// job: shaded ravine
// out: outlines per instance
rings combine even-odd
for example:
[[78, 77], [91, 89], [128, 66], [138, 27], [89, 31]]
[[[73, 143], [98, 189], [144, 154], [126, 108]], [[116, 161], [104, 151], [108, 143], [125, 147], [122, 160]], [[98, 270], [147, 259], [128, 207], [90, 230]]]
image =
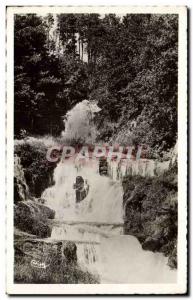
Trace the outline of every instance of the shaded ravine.
[[[41, 198], [45, 200], [45, 205], [49, 207], [55, 211], [55, 219], [48, 222], [51, 229], [51, 236], [41, 240], [42, 242], [59, 245], [66, 249], [66, 243], [72, 243], [74, 259], [82, 269], [98, 276], [100, 283], [168, 283], [176, 281], [176, 271], [171, 270], [167, 265], [167, 258], [160, 253], [155, 253], [143, 250], [138, 240], [133, 236], [127, 235], [123, 235], [124, 214], [122, 178], [129, 173], [130, 175], [153, 176], [159, 169], [157, 163], [149, 160], [142, 162], [130, 161], [128, 167], [121, 167], [118, 163], [109, 161], [108, 166], [108, 176], [101, 176], [99, 173], [99, 165], [97, 160], [92, 160], [89, 164], [81, 163], [77, 164], [69, 160], [65, 160], [59, 162], [54, 170], [53, 181], [55, 184], [43, 191]], [[72, 110], [69, 114], [71, 123], [68, 125], [68, 119], [65, 121], [66, 129], [62, 136], [69, 140], [78, 139], [81, 125], [85, 120], [85, 107], [88, 103], [78, 104], [78, 111]], [[85, 180], [87, 180], [89, 187], [88, 195], [78, 204], [76, 200], [74, 185], [77, 176], [81, 176]], [[87, 115], [91, 117], [90, 124], [88, 119], [81, 133], [85, 138], [90, 137], [86, 141], [94, 144], [95, 128], [93, 129], [92, 117], [89, 106]], [[168, 163], [162, 167], [160, 172], [168, 168]], [[81, 119], [77, 121], [77, 116]]]

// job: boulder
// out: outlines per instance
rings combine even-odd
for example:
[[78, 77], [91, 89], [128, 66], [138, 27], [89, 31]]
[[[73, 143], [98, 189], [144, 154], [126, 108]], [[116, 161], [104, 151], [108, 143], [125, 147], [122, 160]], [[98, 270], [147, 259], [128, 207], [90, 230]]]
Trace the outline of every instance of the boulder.
[[75, 243], [71, 242], [66, 242], [63, 246], [63, 252], [65, 259], [66, 263], [76, 263], [77, 261], [77, 256], [76, 251], [77, 253], [77, 247]]
[[105, 157], [101, 157], [103, 158], [100, 158], [99, 163], [99, 174], [102, 175], [108, 175], [108, 163], [106, 158]]
[[22, 181], [15, 177], [14, 178], [14, 203], [18, 203], [20, 201], [24, 201], [26, 198], [27, 190], [26, 186]]
[[171, 254], [169, 256], [168, 261], [168, 265], [169, 265], [171, 269], [176, 269], [177, 267], [177, 254], [176, 247], [175, 247]]
[[48, 226], [47, 221], [48, 218], [54, 218], [55, 212], [51, 209], [43, 205], [39, 204], [32, 200], [28, 200], [26, 201], [21, 201], [17, 203], [14, 207], [14, 223], [15, 227], [25, 232], [35, 235], [39, 237], [50, 237], [51, 235], [51, 228]]
[[148, 250], [153, 252], [158, 251], [159, 251], [161, 247], [163, 244], [163, 242], [159, 236], [155, 237], [150, 237], [146, 238], [144, 242], [142, 243], [142, 247], [144, 250]]
[[36, 260], [40, 262], [44, 262], [46, 264], [53, 264], [57, 265], [64, 264], [68, 265], [77, 263], [77, 252], [76, 254], [77, 249], [76, 244], [72, 242], [60, 241], [54, 241], [39, 239], [33, 237], [27, 236], [29, 237], [16, 239], [14, 244], [15, 254], [16, 259], [28, 258]]
[[54, 219], [55, 217], [55, 211], [52, 209], [44, 205], [40, 204], [38, 206], [42, 214], [44, 215], [49, 219]]

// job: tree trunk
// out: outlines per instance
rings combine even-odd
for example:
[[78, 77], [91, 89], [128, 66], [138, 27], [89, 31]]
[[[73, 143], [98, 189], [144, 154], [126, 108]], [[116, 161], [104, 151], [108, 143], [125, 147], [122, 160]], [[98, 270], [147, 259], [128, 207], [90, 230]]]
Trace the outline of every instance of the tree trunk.
[[79, 37], [79, 41], [78, 39], [79, 47], [78, 49], [79, 53], [79, 60], [80, 58], [80, 35]]
[[83, 60], [83, 39], [81, 44], [82, 48], [82, 62]]

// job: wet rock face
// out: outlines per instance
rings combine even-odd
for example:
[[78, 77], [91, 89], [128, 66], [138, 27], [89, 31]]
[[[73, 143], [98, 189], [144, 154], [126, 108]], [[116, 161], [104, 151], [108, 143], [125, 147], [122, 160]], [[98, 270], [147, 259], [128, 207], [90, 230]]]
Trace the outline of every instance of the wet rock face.
[[151, 237], [147, 237], [143, 243], [142, 244], [142, 248], [145, 250], [149, 250], [154, 252], [160, 250], [161, 246], [165, 243], [164, 242], [161, 236], [159, 234], [156, 238], [156, 236]]
[[107, 176], [108, 174], [108, 166], [107, 159], [102, 157], [99, 161], [99, 173], [100, 175], [104, 175]]
[[[30, 141], [26, 141], [22, 143], [16, 144], [14, 148], [15, 156], [15, 177], [19, 178], [23, 185], [25, 182], [28, 189], [28, 194], [34, 197], [41, 197], [42, 192], [48, 187], [53, 184], [53, 173], [57, 163], [52, 162], [52, 163], [47, 160], [46, 157], [48, 146], [46, 146], [43, 141], [37, 140], [32, 143]], [[20, 189], [20, 184], [16, 182]], [[16, 187], [16, 196], [18, 187]]]
[[63, 254], [65, 258], [65, 260], [67, 264], [70, 263], [76, 263], [77, 261], [77, 254], [76, 256], [77, 251], [77, 247], [75, 243], [71, 242], [66, 242], [64, 243], [63, 244]]
[[143, 249], [155, 252], [158, 251], [169, 257], [168, 262], [171, 268], [177, 268], [177, 262], [176, 250], [177, 238], [177, 188], [175, 183], [168, 182], [168, 177], [162, 178], [144, 178], [137, 176], [133, 177], [125, 178], [123, 182], [124, 194], [123, 198], [124, 214], [124, 233], [136, 236], [141, 243]]
[[51, 209], [32, 200], [29, 200], [25, 201], [21, 201], [17, 203], [14, 207], [14, 223], [15, 227], [23, 231], [37, 236], [38, 237], [50, 237], [51, 235], [51, 229], [48, 225], [47, 223], [47, 219], [53, 219], [55, 215], [55, 212]]
[[20, 190], [21, 190], [18, 182], [16, 177], [14, 177], [14, 203], [19, 203], [17, 202], [25, 200], [23, 194], [22, 196]]

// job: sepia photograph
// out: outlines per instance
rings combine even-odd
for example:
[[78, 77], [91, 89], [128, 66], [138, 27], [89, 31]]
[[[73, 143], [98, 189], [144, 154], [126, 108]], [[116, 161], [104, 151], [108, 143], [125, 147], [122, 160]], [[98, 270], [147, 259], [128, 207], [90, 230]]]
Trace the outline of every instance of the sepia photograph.
[[183, 294], [187, 292], [187, 194], [186, 190], [187, 154], [187, 7], [128, 7], [95, 7], [7, 6], [7, 253], [7, 294]]

